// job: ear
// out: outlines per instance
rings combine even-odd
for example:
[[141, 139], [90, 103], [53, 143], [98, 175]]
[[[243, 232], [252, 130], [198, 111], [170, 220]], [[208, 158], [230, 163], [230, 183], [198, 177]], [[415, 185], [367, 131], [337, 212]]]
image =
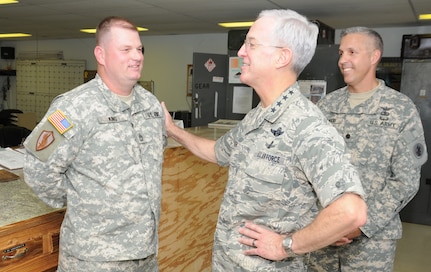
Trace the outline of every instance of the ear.
[[379, 50], [375, 49], [375, 51], [374, 49], [371, 55], [371, 60], [372, 64], [376, 64], [377, 65], [381, 57], [382, 52]]
[[279, 54], [277, 55], [278, 59], [277, 58], [276, 63], [277, 67], [281, 67], [288, 66], [292, 63], [293, 56], [292, 52], [290, 48], [285, 47], [278, 50]]
[[94, 52], [95, 57], [98, 63], [104, 65], [105, 63], [104, 58], [105, 60], [104, 49], [99, 45], [95, 47]]

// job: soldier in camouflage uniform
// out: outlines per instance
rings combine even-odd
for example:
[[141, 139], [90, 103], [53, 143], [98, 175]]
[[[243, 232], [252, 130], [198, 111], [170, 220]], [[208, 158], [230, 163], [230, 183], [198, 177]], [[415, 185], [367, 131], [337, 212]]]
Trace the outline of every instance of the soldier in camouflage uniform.
[[163, 111], [158, 101], [152, 94], [136, 83], [140, 77], [144, 58], [142, 44], [136, 27], [127, 20], [117, 17], [108, 17], [100, 23], [96, 34], [97, 44], [94, 51], [98, 64], [98, 73], [94, 79], [56, 98], [51, 105], [45, 116], [24, 143], [27, 152], [24, 169], [25, 180], [40, 198], [50, 206], [58, 208], [68, 206], [61, 229], [60, 242], [59, 271], [158, 271], [157, 255], [158, 245], [158, 225], [160, 213], [161, 187], [161, 173], [166, 134], [164, 130]]
[[379, 34], [371, 29], [359, 27], [344, 30], [341, 35], [339, 66], [347, 86], [329, 94], [317, 104], [323, 112], [344, 138], [352, 158], [352, 162], [357, 168], [365, 191], [368, 208], [368, 220], [366, 224], [335, 245], [311, 254], [312, 271], [368, 271], [393, 271], [393, 266], [397, 239], [401, 239], [402, 227], [398, 212], [414, 197], [419, 187], [421, 165], [427, 160], [427, 154], [422, 123], [416, 107], [408, 97], [386, 86], [382, 80], [376, 79], [376, 68], [381, 57], [383, 49], [383, 43]]
[[[366, 222], [366, 207], [358, 174], [351, 164], [342, 139], [314, 104], [302, 95], [296, 82], [297, 76], [313, 56], [317, 41], [318, 27], [292, 10], [271, 10], [262, 12], [248, 33], [245, 41], [238, 54], [244, 60], [240, 78], [242, 82], [254, 88], [261, 99], [261, 103], [247, 114], [239, 124], [216, 141], [200, 138], [185, 131], [174, 125], [165, 108], [167, 133], [199, 157], [229, 168], [228, 182], [222, 202], [214, 240], [213, 255], [213, 271], [306, 271], [307, 253], [335, 242]], [[319, 206], [326, 207], [319, 213]]]

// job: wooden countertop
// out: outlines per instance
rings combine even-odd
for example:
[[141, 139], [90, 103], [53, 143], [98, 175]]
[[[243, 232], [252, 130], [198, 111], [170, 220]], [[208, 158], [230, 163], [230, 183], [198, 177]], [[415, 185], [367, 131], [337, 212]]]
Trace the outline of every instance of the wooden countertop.
[[0, 211], [0, 227], [49, 213], [58, 210], [50, 207], [41, 201], [24, 181], [22, 177], [22, 170], [17, 170], [12, 172], [20, 176], [17, 180], [0, 183], [0, 204], [1, 202]]
[[[202, 127], [195, 127], [185, 128], [185, 130], [199, 136], [206, 138], [215, 140], [219, 138], [226, 133], [229, 129], [221, 128], [209, 128], [205, 126], [200, 126]], [[168, 143], [167, 148], [175, 147], [178, 146], [182, 146], [170, 137], [168, 139]]]

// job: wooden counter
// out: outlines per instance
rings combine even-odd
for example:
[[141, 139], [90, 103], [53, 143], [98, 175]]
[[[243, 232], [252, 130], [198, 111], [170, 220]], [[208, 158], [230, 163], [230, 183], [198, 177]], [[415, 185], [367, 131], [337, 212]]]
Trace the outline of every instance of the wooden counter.
[[220, 205], [227, 179], [227, 169], [200, 160], [183, 147], [166, 149], [163, 178], [162, 211], [159, 232], [159, 257], [160, 271], [211, 271], [211, 257], [214, 233]]
[[[227, 168], [223, 168], [199, 159], [183, 147], [171, 140], [168, 147], [164, 152], [164, 159], [162, 181], [162, 207], [159, 231], [159, 266], [161, 272], [180, 271], [211, 271], [211, 258], [214, 232], [221, 200], [227, 180]], [[50, 208], [37, 198], [23, 180], [0, 183], [0, 215], [0, 255], [17, 256], [13, 259], [0, 257], [0, 271], [30, 271], [34, 272], [48, 270], [56, 266], [58, 255], [58, 234], [60, 225], [64, 215], [64, 210]], [[226, 129], [212, 129], [200, 127], [186, 129], [195, 134], [215, 140], [225, 133]]]
[[[22, 178], [16, 180], [0, 183], [0, 215], [0, 271], [4, 272], [9, 271], [20, 272], [51, 271], [57, 267], [58, 251], [59, 229], [64, 216], [64, 209], [55, 209], [51, 208], [38, 199], [32, 191], [25, 183]], [[22, 170], [14, 172], [22, 177]]]
[[[164, 156], [162, 187], [162, 208], [159, 232], [159, 264], [161, 272], [197, 271], [202, 272], [211, 271], [212, 248], [214, 235], [220, 204], [227, 180], [228, 168], [222, 168], [215, 164], [209, 163], [198, 158], [182, 146], [165, 149]], [[203, 127], [193, 127], [186, 130], [200, 136], [211, 139], [217, 139], [225, 133], [227, 129], [214, 129]], [[172, 139], [169, 146], [178, 146]]]
[[59, 239], [60, 228], [64, 215], [64, 210], [57, 210], [50, 213], [7, 225], [0, 228], [0, 271], [5, 272], [26, 272], [49, 271], [55, 271], [58, 263]]

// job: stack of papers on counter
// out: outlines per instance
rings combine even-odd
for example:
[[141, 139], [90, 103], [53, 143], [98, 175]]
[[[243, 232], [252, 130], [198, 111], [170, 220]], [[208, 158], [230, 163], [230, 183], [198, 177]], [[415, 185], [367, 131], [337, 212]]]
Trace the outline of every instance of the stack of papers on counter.
[[240, 121], [240, 120], [239, 120], [220, 119], [216, 121], [211, 123], [208, 123], [208, 127], [211, 128], [216, 128], [231, 129], [235, 127]]
[[24, 162], [24, 150], [20, 149], [15, 150], [10, 148], [0, 148], [0, 166], [2, 166], [8, 169], [13, 170], [23, 168]]

